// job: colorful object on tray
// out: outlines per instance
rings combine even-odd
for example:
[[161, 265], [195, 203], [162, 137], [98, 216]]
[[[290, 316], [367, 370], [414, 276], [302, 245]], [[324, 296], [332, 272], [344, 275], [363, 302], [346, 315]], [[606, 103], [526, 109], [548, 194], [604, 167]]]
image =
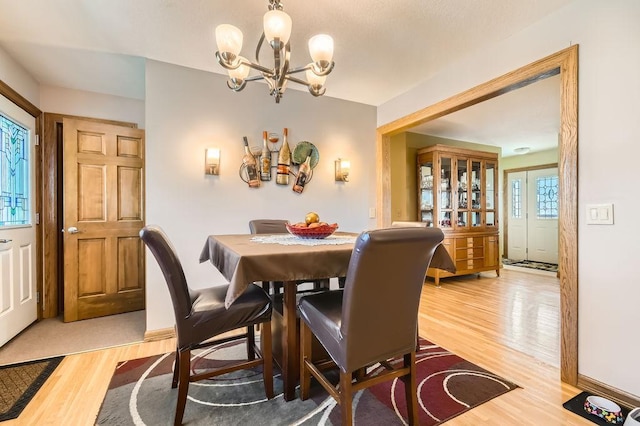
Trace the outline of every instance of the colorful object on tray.
[[323, 239], [333, 234], [338, 228], [338, 223], [330, 224], [317, 222], [310, 224], [314, 226], [308, 226], [303, 222], [295, 224], [286, 224], [287, 229], [291, 234], [301, 238], [312, 239]]
[[587, 397], [584, 403], [584, 408], [586, 412], [599, 417], [612, 424], [621, 424], [623, 421], [622, 411], [619, 405], [607, 399], [592, 395]]

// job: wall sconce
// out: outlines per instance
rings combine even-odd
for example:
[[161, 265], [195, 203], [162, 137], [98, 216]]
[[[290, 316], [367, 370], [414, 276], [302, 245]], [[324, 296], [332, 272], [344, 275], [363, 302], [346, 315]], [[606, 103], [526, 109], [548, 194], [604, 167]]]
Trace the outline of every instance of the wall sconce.
[[339, 159], [335, 161], [335, 181], [340, 181], [347, 182], [350, 171], [350, 161], [346, 159]]
[[220, 150], [217, 148], [208, 148], [205, 152], [205, 174], [210, 175], [219, 175], [220, 157]]

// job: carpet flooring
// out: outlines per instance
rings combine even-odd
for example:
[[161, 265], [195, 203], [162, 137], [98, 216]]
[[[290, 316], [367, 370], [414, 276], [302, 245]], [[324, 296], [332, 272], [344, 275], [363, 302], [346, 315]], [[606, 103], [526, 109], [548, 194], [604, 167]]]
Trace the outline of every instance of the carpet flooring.
[[[340, 407], [314, 380], [310, 399], [285, 402], [282, 397], [282, 383], [278, 374], [274, 381], [276, 397], [270, 400], [265, 398], [260, 369], [227, 374], [208, 381], [191, 383], [183, 423], [191, 425], [237, 425], [241, 424], [280, 425], [340, 425]], [[454, 354], [425, 340], [421, 340], [421, 349], [417, 354], [417, 377], [420, 419], [420, 425], [437, 425], [498, 396], [514, 389], [518, 386], [461, 358]], [[171, 389], [174, 353], [122, 362], [116, 368], [97, 419], [98, 425], [172, 425], [178, 389]], [[379, 384], [354, 395], [354, 423], [365, 425], [406, 425], [406, 408], [402, 381], [395, 380]], [[223, 365], [225, 361], [241, 358], [245, 352], [243, 343], [231, 343], [209, 349], [194, 355], [195, 370], [200, 363], [208, 365]]]
[[17, 418], [22, 411], [62, 360], [63, 356], [54, 358], [31, 361], [12, 365], [8, 365], [0, 367], [0, 421]]

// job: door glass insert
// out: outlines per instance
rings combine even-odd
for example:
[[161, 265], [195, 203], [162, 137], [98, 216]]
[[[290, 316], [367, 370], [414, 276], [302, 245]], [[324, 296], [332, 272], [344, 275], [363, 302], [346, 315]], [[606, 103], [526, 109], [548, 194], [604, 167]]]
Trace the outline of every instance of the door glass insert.
[[559, 184], [557, 176], [549, 176], [547, 177], [540, 177], [536, 179], [536, 214], [538, 219], [558, 219], [558, 186]]
[[30, 225], [29, 201], [29, 131], [14, 121], [0, 114], [0, 226]]
[[515, 219], [522, 219], [522, 179], [513, 179], [511, 186], [511, 199], [512, 203], [511, 213], [511, 217]]

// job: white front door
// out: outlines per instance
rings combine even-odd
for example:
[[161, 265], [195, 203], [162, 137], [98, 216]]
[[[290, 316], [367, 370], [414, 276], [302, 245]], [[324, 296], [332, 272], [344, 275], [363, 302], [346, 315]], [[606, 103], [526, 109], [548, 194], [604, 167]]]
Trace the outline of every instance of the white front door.
[[558, 168], [551, 168], [528, 171], [528, 260], [557, 264], [558, 260]]
[[507, 233], [508, 243], [507, 250], [508, 258], [514, 260], [527, 260], [527, 209], [526, 184], [527, 180], [526, 171], [508, 173], [507, 197], [509, 201], [508, 204], [508, 226]]
[[558, 264], [558, 175], [557, 168], [543, 169], [508, 173], [507, 190], [508, 203], [507, 254], [508, 258], [514, 260], [526, 260]]
[[0, 301], [0, 346], [4, 344], [37, 319], [36, 266], [36, 239], [34, 203], [33, 198], [35, 194], [35, 119], [3, 96], [0, 96], [0, 278], [1, 282]]

